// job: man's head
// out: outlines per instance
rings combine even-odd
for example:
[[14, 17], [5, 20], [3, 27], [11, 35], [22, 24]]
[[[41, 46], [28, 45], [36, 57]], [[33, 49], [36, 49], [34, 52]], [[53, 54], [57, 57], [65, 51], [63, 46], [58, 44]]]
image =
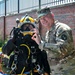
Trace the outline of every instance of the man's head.
[[42, 9], [37, 12], [38, 14], [38, 18], [42, 25], [48, 28], [50, 28], [54, 23], [54, 16], [50, 9], [51, 8], [46, 8]]

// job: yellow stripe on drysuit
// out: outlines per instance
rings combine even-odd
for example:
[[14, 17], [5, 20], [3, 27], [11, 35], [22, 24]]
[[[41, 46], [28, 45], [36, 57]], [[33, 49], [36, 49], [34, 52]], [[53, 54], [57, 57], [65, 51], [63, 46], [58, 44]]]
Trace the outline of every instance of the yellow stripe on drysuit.
[[[30, 53], [30, 49], [26, 44], [22, 44], [19, 46], [23, 46], [27, 47], [28, 51], [28, 58], [26, 59], [29, 59]], [[22, 75], [25, 69], [25, 67], [24, 67], [20, 75]]]

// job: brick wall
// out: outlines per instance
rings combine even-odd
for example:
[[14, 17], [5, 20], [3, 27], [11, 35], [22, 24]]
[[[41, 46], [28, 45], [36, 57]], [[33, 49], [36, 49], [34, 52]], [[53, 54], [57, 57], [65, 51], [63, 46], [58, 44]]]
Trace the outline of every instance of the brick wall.
[[[60, 21], [61, 22], [68, 24], [72, 29], [74, 42], [75, 45], [75, 3], [73, 4], [65, 5], [54, 7], [51, 8], [51, 10], [55, 15], [55, 19]], [[20, 18], [19, 19], [27, 13], [29, 15], [35, 18], [37, 18], [36, 10], [32, 11], [19, 14], [12, 15], [8, 16], [5, 17], [5, 36], [7, 36], [8, 36], [11, 30], [15, 25], [16, 27], [16, 18]], [[3, 36], [4, 30], [3, 32], [4, 28], [3, 30], [4, 24], [4, 17], [0, 17], [0, 36], [3, 37], [5, 37]], [[46, 31], [46, 29], [41, 26], [41, 31], [43, 37]]]
[[4, 17], [0, 17], [0, 39], [2, 39], [3, 41], [4, 37]]

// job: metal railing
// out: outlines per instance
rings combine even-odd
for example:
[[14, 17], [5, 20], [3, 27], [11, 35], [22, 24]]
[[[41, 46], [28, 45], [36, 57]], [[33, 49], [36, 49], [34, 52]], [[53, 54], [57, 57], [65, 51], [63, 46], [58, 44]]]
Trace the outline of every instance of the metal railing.
[[[29, 3], [28, 6], [25, 6], [25, 4], [23, 2], [26, 1], [26, 0], [13, 0], [13, 1], [12, 0], [2, 0], [2, 2], [0, 2], [0, 16], [4, 16], [4, 15], [10, 15], [10, 14], [21, 13], [21, 12], [25, 12], [25, 11], [34, 10], [34, 9], [39, 9], [39, 7], [43, 8], [42, 7], [46, 7], [46, 6], [53, 7], [53, 6], [59, 6], [59, 5], [63, 5], [64, 4], [74, 3], [75, 2], [75, 0], [36, 0], [36, 1], [35, 0], [32, 0], [33, 2], [31, 2], [32, 3], [31, 6], [29, 5], [30, 3]], [[41, 6], [39, 6], [39, 3], [41, 2]], [[6, 6], [5, 6], [5, 2], [6, 2]], [[41, 1], [39, 2], [39, 1]], [[35, 2], [33, 3], [33, 2]], [[27, 0], [28, 1], [28, 0]], [[31, 0], [30, 0], [31, 1]], [[12, 2], [11, 1], [12, 1]], [[22, 1], [22, 2], [21, 2]]]

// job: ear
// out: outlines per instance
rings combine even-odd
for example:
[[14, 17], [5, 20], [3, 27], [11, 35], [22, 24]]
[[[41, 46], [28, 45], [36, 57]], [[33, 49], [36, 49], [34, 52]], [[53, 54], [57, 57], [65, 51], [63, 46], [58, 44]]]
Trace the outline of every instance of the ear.
[[54, 18], [54, 14], [51, 12], [52, 17]]

